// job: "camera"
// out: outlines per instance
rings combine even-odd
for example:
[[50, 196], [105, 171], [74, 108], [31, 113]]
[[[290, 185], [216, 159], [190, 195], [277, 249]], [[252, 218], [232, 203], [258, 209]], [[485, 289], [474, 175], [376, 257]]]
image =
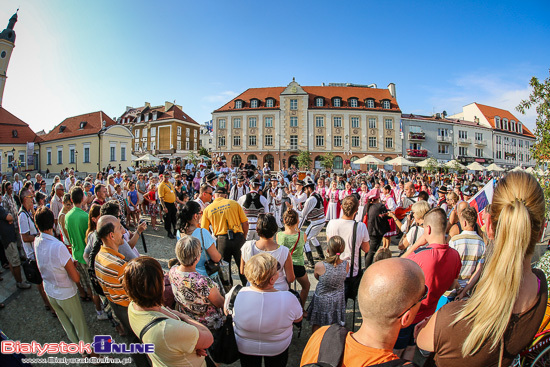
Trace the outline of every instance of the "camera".
[[233, 230], [229, 229], [227, 233], [228, 238], [229, 240], [233, 240], [234, 238], [234, 234]]

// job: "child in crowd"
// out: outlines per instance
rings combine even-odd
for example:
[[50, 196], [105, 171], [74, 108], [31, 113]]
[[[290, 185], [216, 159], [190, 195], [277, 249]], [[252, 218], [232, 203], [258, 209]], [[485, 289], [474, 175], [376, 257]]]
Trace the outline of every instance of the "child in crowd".
[[145, 196], [144, 194], [144, 197], [147, 201], [147, 205], [149, 214], [151, 218], [151, 223], [153, 230], [158, 231], [158, 229], [156, 226], [156, 219], [159, 213], [159, 211], [157, 203], [157, 194], [154, 183], [149, 184], [149, 190]]
[[132, 180], [128, 185], [129, 189], [127, 196], [128, 200], [128, 204], [130, 216], [129, 217], [129, 226], [132, 220], [137, 228], [139, 222], [140, 212], [138, 204], [138, 194], [135, 188], [135, 184]]
[[346, 305], [344, 291], [344, 284], [349, 268], [349, 262], [340, 260], [340, 255], [345, 251], [345, 242], [341, 236], [332, 236], [328, 242], [328, 253], [329, 257], [322, 262], [316, 263], [314, 271], [315, 278], [319, 280], [311, 302], [307, 310], [307, 319], [312, 325], [312, 332], [314, 332], [322, 326], [337, 323], [343, 326], [345, 323], [345, 311]]

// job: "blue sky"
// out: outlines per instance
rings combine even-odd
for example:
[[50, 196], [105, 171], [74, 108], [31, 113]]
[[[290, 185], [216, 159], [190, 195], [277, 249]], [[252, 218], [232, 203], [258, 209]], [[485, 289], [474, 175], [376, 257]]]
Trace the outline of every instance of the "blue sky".
[[66, 117], [101, 110], [113, 117], [120, 116], [127, 106], [140, 107], [146, 101], [156, 105], [173, 100], [198, 122], [210, 120], [212, 111], [250, 87], [285, 86], [294, 78], [302, 85], [319, 85], [324, 82], [375, 83], [383, 89], [391, 82], [396, 83], [398, 103], [404, 113], [430, 114], [446, 110], [449, 114], [460, 112], [462, 106], [474, 101], [510, 110], [531, 129], [534, 125], [535, 111], [521, 117], [513, 108], [529, 94], [528, 81], [533, 76], [546, 79], [550, 65], [550, 50], [547, 46], [550, 38], [550, 1], [432, 1], [347, 1], [279, 1], [273, 2], [231, 1], [39, 1], [3, 0], [0, 6], [0, 29], [4, 29], [15, 10], [20, 6], [16, 44], [9, 67], [3, 107], [30, 124], [35, 131], [50, 130]]

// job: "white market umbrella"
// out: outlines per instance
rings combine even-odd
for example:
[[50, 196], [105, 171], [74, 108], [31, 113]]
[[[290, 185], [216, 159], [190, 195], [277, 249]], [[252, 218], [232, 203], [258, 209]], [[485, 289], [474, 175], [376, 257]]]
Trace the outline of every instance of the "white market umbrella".
[[358, 159], [353, 162], [355, 164], [365, 164], [382, 165], [387, 163], [371, 155], [367, 155], [363, 157]]
[[519, 171], [523, 171], [523, 168], [520, 166], [519, 166], [515, 167], [515, 168], [510, 171], [512, 172]]
[[438, 167], [440, 166], [438, 162], [435, 158], [431, 157], [417, 163], [416, 166], [421, 167], [423, 168], [432, 165], [430, 166]]
[[466, 169], [466, 167], [455, 160], [451, 160], [445, 164], [445, 168], [446, 167], [454, 169], [455, 168]]
[[535, 173], [535, 169], [532, 167], [528, 167], [525, 171], [528, 173], [533, 174]]
[[139, 158], [136, 159], [136, 161], [144, 161], [151, 162], [149, 161], [155, 162], [159, 162], [160, 160], [160, 159], [148, 153], [144, 155]]
[[204, 161], [209, 161], [213, 160], [209, 157], [205, 155], [201, 155], [203, 156], [200, 156], [200, 158], [206, 160]]
[[504, 171], [504, 169], [494, 163], [493, 163], [486, 167], [488, 171], [493, 171], [500, 172]]
[[415, 166], [415, 163], [412, 162], [400, 156], [393, 159], [384, 162], [385, 165], [402, 166]]
[[484, 166], [477, 162], [473, 162], [467, 166], [468, 170], [479, 171], [484, 171], [487, 169]]

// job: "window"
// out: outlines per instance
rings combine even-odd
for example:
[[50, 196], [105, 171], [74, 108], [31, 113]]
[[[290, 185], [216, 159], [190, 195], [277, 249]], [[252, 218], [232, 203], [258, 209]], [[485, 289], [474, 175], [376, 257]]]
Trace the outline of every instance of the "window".
[[250, 117], [248, 120], [249, 124], [249, 128], [256, 128], [257, 126], [257, 118], [255, 117]]
[[335, 128], [342, 127], [342, 118], [340, 117], [333, 117], [334, 125]]
[[236, 146], [240, 146], [241, 144], [241, 137], [237, 135], [233, 137], [233, 145]]
[[315, 100], [315, 106], [320, 107], [322, 107], [324, 105], [324, 101], [323, 98], [319, 97], [318, 96]]
[[524, 148], [523, 147], [524, 143], [523, 145], [523, 140], [518, 140], [518, 144], [520, 148]]
[[137, 122], [140, 123], [141, 121], [141, 117], [142, 119], [141, 114], [137, 116]]
[[477, 142], [482, 142], [483, 140], [483, 134], [481, 133], [477, 133], [476, 131], [475, 136], [476, 143]]
[[218, 138], [218, 146], [224, 146], [226, 145], [226, 141], [225, 136], [221, 136], [219, 137]]
[[297, 110], [298, 108], [298, 100], [296, 99], [291, 99], [290, 102], [290, 110]]
[[251, 108], [258, 108], [259, 102], [258, 104], [258, 100], [254, 99], [252, 100], [251, 101]]
[[135, 138], [139, 138], [140, 136], [140, 131], [139, 129], [135, 129], [134, 131], [135, 135]]
[[237, 100], [236, 102], [235, 100], [235, 109], [241, 109], [243, 106], [243, 104], [241, 100]]
[[156, 137], [156, 127], [152, 127], [151, 130], [151, 137]]
[[143, 130], [143, 134], [142, 137], [146, 138], [148, 135], [148, 131], [145, 127]]
[[267, 100], [266, 98], [266, 107], [270, 107], [270, 108], [274, 107], [274, 100], [272, 98], [268, 98]]
[[51, 164], [52, 158], [52, 154], [51, 149], [47, 151], [47, 165], [51, 165], [52, 163]]
[[197, 141], [195, 141], [194, 144], [194, 150], [197, 150]]
[[388, 100], [384, 100], [383, 103], [383, 108], [386, 109], [390, 109], [390, 101]]
[[273, 135], [265, 135], [265, 145], [268, 146], [272, 146], [273, 144]]
[[177, 150], [181, 150], [181, 141], [177, 141]]
[[440, 128], [438, 130], [438, 136], [444, 137], [448, 137], [449, 135], [449, 131], [448, 129]]
[[385, 138], [385, 145], [386, 149], [393, 149], [393, 138]]
[[376, 118], [369, 118], [369, 128], [371, 129], [375, 129], [376, 127]]
[[420, 126], [415, 125], [411, 125], [409, 128], [409, 131], [412, 133], [423, 133], [423, 132]]
[[265, 120], [265, 127], [273, 127], [273, 117], [265, 117], [264, 122]]
[[110, 161], [116, 161], [116, 146], [111, 146], [110, 149]]
[[393, 128], [393, 119], [385, 119], [385, 128], [388, 130], [392, 130]]
[[157, 111], [154, 111], [152, 115], [152, 119], [155, 120], [157, 120]]
[[522, 134], [523, 133], [522, 124], [521, 122], [518, 122], [518, 133]]
[[234, 118], [233, 121], [233, 128], [241, 128], [241, 118]]
[[500, 119], [499, 117], [495, 117], [495, 125], [497, 129], [500, 129], [501, 128], [500, 123]]
[[510, 123], [511, 131], [516, 132], [516, 124], [514, 120], [513, 119]]
[[290, 135], [290, 144], [291, 148], [292, 148], [296, 149], [298, 145], [298, 136], [296, 135]]
[[374, 108], [375, 106], [374, 99], [367, 99], [367, 108]]
[[351, 127], [354, 128], [359, 128], [359, 117], [352, 117], [351, 120]]
[[181, 136], [182, 130], [181, 126], [178, 126], [177, 129], [177, 135], [180, 136]]
[[355, 98], [353, 98], [349, 100], [349, 106], [353, 108], [359, 107], [358, 106], [358, 100]]
[[495, 153], [497, 153], [496, 156], [497, 159], [502, 159], [502, 151], [500, 150]]
[[143, 142], [142, 144], [142, 148], [143, 150], [147, 150], [147, 142]]
[[125, 146], [121, 146], [120, 160], [122, 161], [126, 161], [126, 148]]
[[145, 114], [145, 122], [148, 122], [149, 120], [149, 114], [147, 114], [149, 113]]
[[511, 140], [511, 145], [515, 147], [516, 145], [516, 140], [517, 139], [513, 138]]
[[459, 130], [459, 138], [462, 139], [467, 139], [467, 131]]
[[321, 135], [320, 136], [316, 136], [316, 146], [324, 146], [324, 139], [325, 137]]
[[337, 147], [341, 147], [342, 145], [342, 137], [340, 136], [334, 136], [334, 146]]
[[449, 145], [438, 144], [438, 153], [441, 154], [449, 154]]
[[496, 144], [498, 145], [502, 144], [502, 137], [500, 136], [496, 136]]
[[336, 169], [343, 169], [343, 161], [342, 157], [338, 156], [335, 156], [333, 162], [333, 168]]
[[255, 135], [253, 136], [249, 136], [249, 140], [248, 144], [251, 146], [256, 146], [257, 140]]
[[194, 129], [194, 138], [197, 138], [197, 133], [198, 133], [197, 129]]
[[70, 147], [69, 154], [69, 164], [74, 164], [75, 162], [75, 149], [73, 146], [71, 149]]
[[341, 99], [339, 98], [333, 98], [333, 106], [336, 107], [341, 107]]
[[459, 156], [467, 156], [468, 152], [467, 151], [467, 147], [459, 147]]
[[226, 120], [224, 119], [219, 119], [218, 121], [218, 125], [220, 129], [225, 129], [226, 127]]
[[324, 127], [324, 117], [320, 116], [316, 116], [315, 119], [316, 123], [316, 127]]
[[186, 139], [189, 140], [190, 134], [190, 128], [186, 128]]
[[475, 151], [476, 157], [482, 158], [483, 156], [483, 149], [476, 148]]
[[508, 130], [508, 121], [507, 119], [503, 119], [503, 128], [504, 130]]
[[352, 136], [352, 147], [359, 147], [360, 145], [360, 137], [358, 136]]
[[[84, 147], [84, 153], [83, 162], [86, 163], [90, 163], [90, 148], [88, 147]], [[140, 146], [139, 145], [139, 143], [136, 143], [136, 147]]]
[[190, 148], [190, 142], [188, 141], [186, 141], [186, 150], [189, 150]]
[[369, 148], [376, 148], [377, 146], [377, 138], [375, 137], [369, 137], [368, 141], [369, 143]]
[[290, 127], [297, 127], [298, 125], [298, 118], [296, 117], [290, 117]]

